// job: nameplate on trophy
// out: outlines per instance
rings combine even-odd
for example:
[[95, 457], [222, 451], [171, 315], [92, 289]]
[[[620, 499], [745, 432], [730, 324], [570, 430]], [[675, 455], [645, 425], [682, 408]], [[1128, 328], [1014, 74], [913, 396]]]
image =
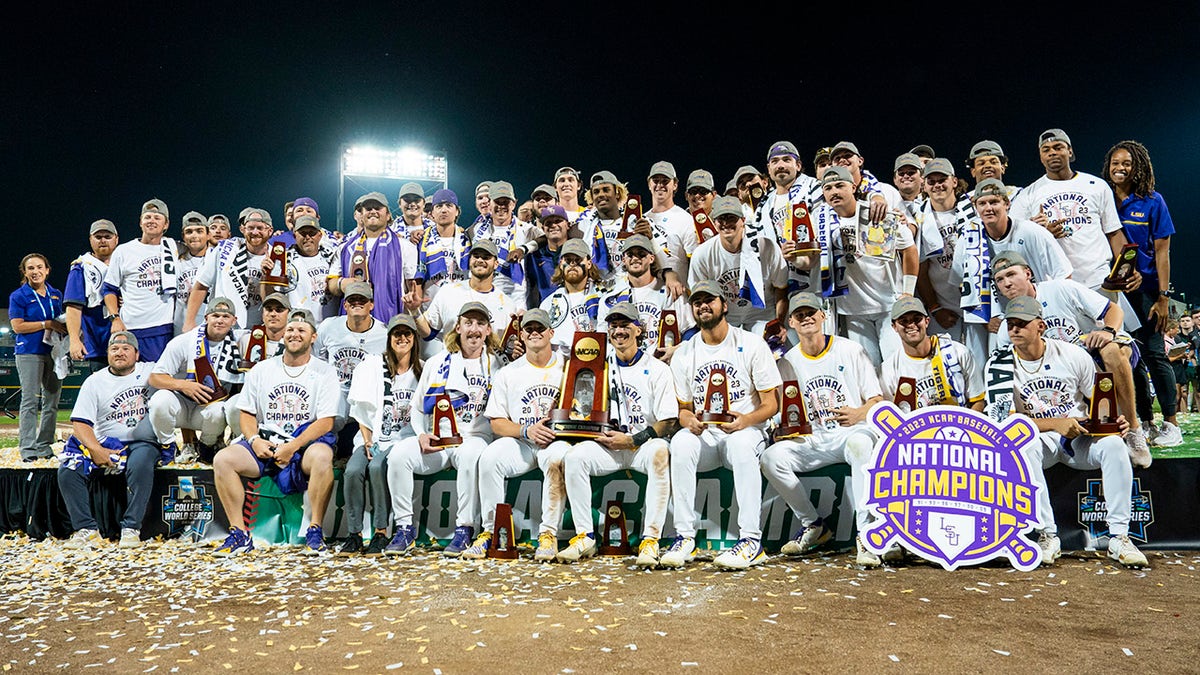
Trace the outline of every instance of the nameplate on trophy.
[[786, 221], [784, 236], [785, 240], [792, 242], [796, 247], [788, 254], [788, 257], [797, 257], [819, 251], [819, 244], [816, 237], [811, 218], [811, 213], [807, 203], [803, 200], [791, 204]]
[[662, 310], [660, 317], [659, 324], [657, 343], [656, 347], [659, 354], [663, 353], [667, 349], [680, 343], [680, 333], [677, 313], [676, 310]]
[[450, 395], [444, 392], [437, 395], [433, 404], [432, 423], [432, 433], [434, 437], [430, 443], [433, 447], [444, 448], [460, 445], [463, 439], [458, 432], [456, 416]]
[[520, 339], [520, 323], [521, 319], [520, 315], [512, 314], [501, 339], [501, 352], [509, 363], [516, 359], [515, 355], [516, 347]]
[[1138, 249], [1137, 244], [1125, 244], [1115, 259], [1109, 275], [1102, 282], [1102, 288], [1106, 290], [1122, 290], [1127, 286], [1135, 271]]
[[1089, 416], [1082, 426], [1086, 429], [1089, 435], [1096, 436], [1112, 435], [1120, 433], [1114, 375], [1110, 372], [1096, 372], [1089, 409]]
[[602, 535], [602, 543], [598, 551], [600, 555], [609, 556], [627, 556], [632, 554], [632, 548], [628, 541], [627, 522], [621, 501], [611, 500], [607, 504]]
[[729, 412], [730, 404], [728, 374], [724, 367], [716, 366], [709, 373], [705, 386], [704, 409], [697, 414], [698, 420], [704, 424], [726, 424], [734, 421], [737, 417]]
[[239, 361], [238, 366], [240, 370], [245, 371], [250, 369], [255, 365], [266, 358], [267, 353], [265, 327], [262, 325], [256, 325], [251, 330], [249, 336], [245, 356]]
[[514, 530], [514, 521], [512, 511], [512, 506], [506, 503], [501, 503], [496, 505], [491, 543], [487, 553], [488, 559], [514, 560], [520, 556], [515, 543]]
[[749, 191], [749, 200], [752, 210], [756, 210], [765, 197], [765, 191], [760, 185], [753, 185]]
[[288, 275], [287, 250], [284, 244], [277, 242], [270, 246], [267, 256], [270, 266], [260, 279], [260, 284], [282, 286], [290, 286], [290, 281]]
[[642, 198], [637, 195], [629, 195], [623, 210], [622, 220], [622, 224], [617, 236], [620, 241], [633, 235], [636, 222], [643, 216]]
[[607, 337], [603, 332], [576, 332], [560, 391], [558, 407], [550, 412], [550, 428], [560, 438], [597, 438], [615, 426], [611, 425], [609, 411], [607, 354], [606, 347]]
[[907, 413], [910, 413], [918, 409], [917, 399], [916, 380], [911, 377], [899, 377], [897, 384], [894, 398], [894, 402], [898, 408]]
[[699, 243], [703, 243], [708, 240], [717, 235], [717, 231], [713, 222], [708, 213], [701, 209], [697, 209], [691, 213], [697, 238]]
[[351, 256], [349, 268], [345, 276], [355, 281], [366, 281], [368, 272], [366, 253], [359, 251], [354, 251]]
[[194, 359], [194, 370], [197, 383], [207, 386], [211, 391], [209, 403], [217, 402], [228, 397], [229, 393], [223, 386], [214, 371], [212, 364], [207, 356], [201, 356]]
[[782, 422], [775, 435], [777, 440], [809, 435], [813, 433], [811, 424], [807, 416], [803, 393], [800, 388], [798, 381], [789, 380], [782, 383]]

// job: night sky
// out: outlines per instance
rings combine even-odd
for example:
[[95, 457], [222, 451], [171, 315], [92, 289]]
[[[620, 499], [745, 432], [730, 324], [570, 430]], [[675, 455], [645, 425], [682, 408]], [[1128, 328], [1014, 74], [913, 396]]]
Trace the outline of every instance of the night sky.
[[[187, 210], [234, 215], [247, 205], [267, 207], [281, 227], [283, 202], [304, 194], [318, 200], [326, 226], [335, 224], [341, 144], [417, 145], [448, 153], [451, 188], [459, 193], [467, 223], [475, 215], [471, 192], [479, 180], [509, 179], [522, 198], [566, 163], [589, 174], [607, 168], [644, 195], [647, 168], [659, 158], [673, 161], [683, 180], [692, 168], [710, 169], [721, 187], [742, 163], [764, 168], [766, 148], [776, 139], [794, 140], [809, 165], [815, 147], [854, 140], [875, 175], [890, 180], [893, 158], [919, 143], [928, 143], [960, 169], [971, 144], [986, 137], [1000, 142], [1011, 159], [1007, 182], [1026, 185], [1041, 174], [1035, 139], [1044, 128], [1063, 127], [1073, 139], [1078, 170], [1099, 174], [1102, 156], [1114, 142], [1131, 137], [1147, 144], [1178, 231], [1172, 242], [1175, 288], [1200, 295], [1200, 278], [1187, 263], [1200, 255], [1193, 173], [1200, 150], [1200, 3], [1152, 16], [1102, 14], [1095, 3], [1073, 12], [1043, 2], [1023, 8], [1013, 3], [950, 4], [959, 14], [868, 13], [860, 3], [768, 14], [730, 5], [718, 15], [691, 4], [657, 15], [645, 13], [653, 5], [552, 7], [534, 12], [499, 3], [421, 7], [419, 3], [388, 3], [378, 8], [311, 12], [291, 6], [263, 8], [205, 3], [204, 7], [127, 9], [108, 3], [9, 20], [3, 45], [3, 204], [0, 227], [13, 241], [0, 254], [8, 291], [18, 286], [17, 263], [30, 250], [51, 256], [51, 283], [62, 288], [70, 259], [87, 249], [87, 226], [98, 217], [115, 221], [123, 241], [136, 238], [139, 206], [148, 197], [164, 198], [171, 210], [171, 235]], [[346, 184], [347, 201], [375, 186]], [[400, 185], [388, 183], [385, 192], [394, 203]]]

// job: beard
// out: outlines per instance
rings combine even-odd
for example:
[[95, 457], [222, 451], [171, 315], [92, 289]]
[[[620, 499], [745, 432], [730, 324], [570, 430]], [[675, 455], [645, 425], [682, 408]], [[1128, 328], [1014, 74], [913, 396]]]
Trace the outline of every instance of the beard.
[[696, 316], [696, 320], [697, 324], [701, 329], [710, 330], [718, 326], [725, 319], [725, 313], [723, 312], [719, 314], [714, 313], [705, 317]]

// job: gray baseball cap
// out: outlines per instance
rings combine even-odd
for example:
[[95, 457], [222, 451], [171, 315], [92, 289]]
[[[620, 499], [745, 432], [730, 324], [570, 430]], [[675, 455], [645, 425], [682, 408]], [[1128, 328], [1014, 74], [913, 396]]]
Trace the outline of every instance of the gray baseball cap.
[[983, 140], [973, 145], [968, 156], [968, 166], [977, 158], [984, 156], [995, 156], [1005, 158], [1004, 152], [999, 144], [990, 140]]
[[233, 301], [226, 297], [216, 297], [208, 302], [205, 316], [221, 313], [236, 316], [235, 306]]
[[531, 199], [535, 199], [538, 194], [541, 193], [546, 195], [552, 199], [556, 198], [557, 194], [553, 186], [546, 184], [540, 184], [531, 192]]
[[699, 295], [707, 295], [715, 297], [722, 297], [722, 293], [720, 285], [714, 280], [706, 279], [695, 283], [690, 290], [689, 301], [695, 298]]
[[560, 250], [560, 258], [568, 254], [577, 256], [585, 260], [590, 259], [591, 252], [586, 244], [582, 239], [572, 238], [564, 242]]
[[1005, 201], [1009, 200], [1008, 190], [1001, 180], [990, 178], [979, 182], [976, 186], [973, 195], [973, 200], [977, 200], [982, 197], [989, 196], [997, 196], [1002, 197]]
[[955, 172], [952, 164], [949, 159], [943, 158], [935, 158], [926, 164], [922, 172], [922, 177], [927, 177], [932, 174], [937, 173], [941, 173], [950, 176], [955, 176]]
[[369, 300], [373, 300], [373, 290], [371, 284], [365, 281], [351, 281], [345, 285], [344, 297], [349, 298], [355, 296], [363, 297]]
[[634, 248], [640, 248], [648, 252], [654, 252], [655, 248], [651, 240], [644, 235], [636, 234], [625, 239], [621, 246], [621, 252], [623, 253]]
[[821, 298], [814, 294], [809, 292], [800, 292], [795, 294], [789, 299], [788, 314], [790, 315], [800, 309], [808, 308], [818, 310], [824, 310]]
[[593, 188], [601, 184], [609, 183], [615, 186], [619, 184], [619, 182], [615, 175], [610, 171], [605, 170], [601, 170], [592, 175], [589, 182], [589, 188]]
[[795, 145], [789, 141], [777, 141], [770, 146], [767, 156], [767, 161], [777, 156], [784, 155], [790, 155], [799, 158], [799, 155]]
[[1008, 251], [998, 255], [992, 260], [991, 269], [993, 276], [1006, 269], [1016, 266], [1022, 266], [1031, 269], [1029, 264], [1025, 258], [1017, 251]]
[[890, 315], [892, 322], [909, 313], [916, 312], [928, 317], [928, 313], [922, 301], [916, 297], [910, 296], [906, 296], [900, 298], [893, 304]]
[[105, 219], [99, 219], [92, 223], [89, 229], [89, 236], [104, 231], [115, 234], [119, 234], [114, 223], [112, 221]]
[[155, 198], [145, 202], [142, 206], [141, 213], [143, 215], [149, 212], [154, 212], [161, 213], [169, 222], [169, 211], [167, 205], [160, 199]]
[[709, 171], [701, 169], [696, 169], [689, 174], [686, 186], [686, 190], [690, 190], [695, 187], [703, 188], [713, 192], [715, 183], [711, 173]]
[[224, 222], [228, 225], [230, 221], [228, 217], [223, 214], [218, 213], [213, 215], [208, 218], [208, 224], [211, 229], [214, 222], [220, 221]]
[[422, 199], [426, 197], [422, 186], [415, 182], [406, 182], [401, 188], [397, 197], [402, 200], [406, 196], [415, 196]]
[[745, 165], [739, 168], [738, 168], [733, 177], [733, 181], [736, 183], [742, 177], [748, 175], [758, 176], [762, 174], [754, 167], [750, 165]]
[[489, 195], [493, 202], [501, 198], [507, 198], [516, 201], [515, 194], [512, 184], [506, 181], [496, 181], [491, 184]]
[[623, 301], [617, 303], [610, 308], [607, 315], [606, 320], [610, 322], [615, 318], [624, 318], [634, 323], [641, 324], [641, 318], [636, 306], [631, 302], [627, 301]]
[[1071, 140], [1064, 130], [1056, 128], [1052, 128], [1043, 132], [1039, 135], [1038, 148], [1050, 142], [1060, 141], [1069, 146], [1072, 145]]
[[274, 292], [263, 298], [263, 306], [271, 302], [277, 303], [285, 309], [290, 310], [291, 308], [290, 302], [288, 298], [285, 294], [278, 292]]
[[894, 164], [894, 172], [898, 172], [901, 167], [913, 167], [920, 171], [924, 165], [919, 156], [911, 152], [907, 152], [897, 157]]
[[489, 309], [482, 303], [478, 301], [470, 301], [463, 304], [460, 309], [457, 316], [461, 318], [468, 313], [473, 312], [478, 312], [485, 316], [488, 321], [492, 320], [492, 315]]
[[855, 155], [861, 156], [861, 154], [854, 143], [847, 141], [840, 141], [831, 149], [831, 156], [835, 154], [840, 150], [847, 150], [851, 152]]
[[300, 322], [306, 323], [312, 327], [315, 331], [317, 328], [317, 321], [310, 310], [303, 308], [298, 308], [290, 311], [288, 315], [287, 323]]
[[296, 219], [293, 230], [297, 232], [303, 229], [308, 228], [320, 230], [321, 229], [317, 218], [310, 215], [305, 215]]
[[740, 218], [744, 218], [744, 212], [740, 201], [735, 198], [726, 196], [720, 196], [714, 200], [711, 213], [711, 218], [716, 219], [725, 215], [734, 215]]
[[368, 202], [375, 201], [386, 208], [388, 205], [388, 201], [385, 195], [378, 191], [374, 191], [361, 195], [355, 202], [355, 207], [356, 209]]
[[842, 166], [832, 165], [826, 168], [821, 178], [821, 184], [824, 185], [841, 181], [847, 182], [853, 184], [853, 179], [848, 168]]
[[386, 331], [389, 335], [396, 327], [405, 327], [415, 334], [417, 331], [415, 320], [412, 315], [406, 312], [402, 312], [392, 317], [387, 324]]
[[677, 176], [675, 168], [672, 163], [665, 161], [658, 161], [653, 164], [648, 175], [648, 179], [658, 175], [664, 176], [672, 180], [677, 180]]
[[546, 310], [539, 308], [534, 308], [525, 312], [522, 316], [520, 326], [524, 327], [531, 324], [539, 324], [550, 329], [552, 325], [550, 315]]
[[910, 150], [909, 152], [923, 158], [932, 159], [937, 156], [932, 147], [926, 144], [919, 144]]
[[555, 183], [561, 176], [568, 175], [574, 176], [578, 180], [580, 176], [580, 172], [572, 167], [566, 166], [560, 168], [555, 172], [554, 177]]
[[490, 191], [491, 183], [490, 181], [483, 181], [476, 185], [475, 191], [475, 195], [478, 196], [482, 192], [486, 193]]
[[254, 221], [262, 222], [269, 226], [272, 226], [272, 220], [270, 214], [264, 209], [252, 207], [246, 210], [246, 214], [243, 220], [243, 224], [247, 222]]
[[495, 242], [489, 238], [477, 238], [473, 243], [470, 250], [472, 252], [477, 250], [486, 252], [493, 257], [498, 257], [498, 248]]
[[208, 219], [197, 211], [189, 211], [184, 216], [182, 222], [183, 227], [187, 227], [198, 224], [207, 227], [208, 225]]
[[126, 344], [132, 347], [136, 350], [138, 349], [138, 339], [131, 331], [116, 331], [111, 334], [108, 342], [108, 346], [111, 346], [115, 344]]
[[1019, 320], [1030, 321], [1034, 319], [1042, 318], [1042, 304], [1035, 298], [1027, 296], [1020, 296], [1010, 300], [1005, 308], [1004, 319], [1015, 318]]

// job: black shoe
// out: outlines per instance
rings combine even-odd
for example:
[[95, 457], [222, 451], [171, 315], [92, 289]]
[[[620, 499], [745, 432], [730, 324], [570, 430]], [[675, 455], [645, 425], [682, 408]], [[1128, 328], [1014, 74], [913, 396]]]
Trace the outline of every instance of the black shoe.
[[212, 464], [216, 454], [221, 448], [217, 445], [208, 445], [197, 441], [195, 446], [199, 457], [199, 461], [208, 464]]
[[365, 555], [381, 555], [386, 546], [389, 544], [389, 539], [386, 534], [376, 532], [373, 535], [367, 547], [363, 553]]
[[361, 536], [356, 535], [352, 535], [343, 540], [337, 550], [338, 555], [353, 555], [361, 553], [363, 549], [362, 540]]

